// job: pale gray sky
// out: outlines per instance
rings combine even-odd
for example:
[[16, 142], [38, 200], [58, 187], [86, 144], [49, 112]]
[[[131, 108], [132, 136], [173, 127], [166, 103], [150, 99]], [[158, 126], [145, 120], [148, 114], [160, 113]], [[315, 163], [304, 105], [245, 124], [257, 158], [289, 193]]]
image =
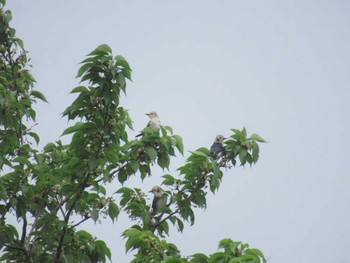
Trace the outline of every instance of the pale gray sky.
[[[225, 172], [222, 186], [216, 195], [208, 195], [208, 207], [206, 211], [196, 211], [196, 224], [192, 227], [187, 226], [183, 234], [172, 231], [170, 241], [175, 242], [185, 256], [201, 251], [208, 254], [216, 250], [218, 241], [227, 237], [245, 242], [262, 250], [271, 263], [350, 262], [348, 250], [350, 238], [349, 186], [350, 172], [347, 153], [349, 149], [350, 77], [350, 2], [345, 0], [265, 1], [256, 0], [250, 1], [148, 1], [78, 0], [72, 1], [19, 0], [9, 1], [7, 8], [12, 10], [14, 18], [12, 25], [17, 29], [18, 36], [23, 39], [32, 59], [33, 73], [38, 82], [37, 88], [45, 94], [50, 104], [37, 104], [38, 122], [43, 145], [58, 138], [68, 124], [59, 116], [75, 97], [67, 93], [79, 83], [75, 78], [79, 64], [89, 52], [102, 43], [110, 44], [115, 54], [122, 54], [129, 62], [133, 70], [133, 83], [129, 83], [124, 106], [129, 109], [137, 131], [143, 128], [147, 121], [145, 113], [153, 110], [158, 112], [163, 124], [172, 126], [175, 132], [183, 137], [187, 152], [202, 146], [210, 146], [216, 134], [230, 135], [230, 129], [246, 127], [248, 131], [257, 133], [269, 141], [261, 150], [261, 157], [258, 164], [252, 168], [238, 168]], [[99, 238], [106, 240], [113, 253], [113, 262], [127, 262], [131, 259], [126, 254], [119, 234], [130, 224], [124, 215], [113, 226], [108, 219], [99, 225], [89, 224], [85, 226]], [[137, 179], [132, 182], [146, 190], [161, 181], [159, 170], [152, 179], [147, 179], [142, 185]], [[174, 160], [174, 169], [184, 163], [184, 157]]]

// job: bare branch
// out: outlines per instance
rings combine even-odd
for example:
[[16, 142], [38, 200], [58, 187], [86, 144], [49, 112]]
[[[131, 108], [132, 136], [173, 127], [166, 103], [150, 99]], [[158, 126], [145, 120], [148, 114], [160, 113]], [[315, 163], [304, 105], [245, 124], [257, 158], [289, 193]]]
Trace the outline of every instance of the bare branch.
[[73, 227], [76, 227], [86, 221], [90, 219], [91, 217], [86, 215], [84, 218], [85, 219], [83, 219], [79, 222], [73, 225]]

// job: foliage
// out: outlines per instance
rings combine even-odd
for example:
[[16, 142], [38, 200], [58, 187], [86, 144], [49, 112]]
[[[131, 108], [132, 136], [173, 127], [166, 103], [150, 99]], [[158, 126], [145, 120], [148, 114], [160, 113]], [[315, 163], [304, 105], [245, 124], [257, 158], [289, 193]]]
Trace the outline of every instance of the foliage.
[[[235, 165], [255, 164], [259, 157], [259, 143], [265, 142], [257, 133], [248, 137], [246, 129], [232, 129], [232, 135], [225, 142], [225, 155], [217, 161], [211, 157], [208, 149], [203, 147], [191, 152], [185, 164], [178, 169], [179, 175], [164, 174], [162, 183], [168, 202], [160, 213], [152, 214], [143, 189], [123, 187], [124, 183], [132, 176], [137, 175], [143, 180], [152, 175], [152, 165], [168, 170], [171, 158], [178, 153], [184, 155], [184, 147], [181, 136], [173, 134], [173, 128], [163, 125], [159, 131], [150, 127], [144, 128], [141, 139], [129, 139], [127, 130], [132, 130], [132, 121], [127, 110], [120, 105], [120, 95], [125, 94], [127, 80], [131, 80], [131, 69], [127, 61], [121, 56], [113, 56], [111, 48], [105, 44], [99, 46], [83, 61], [77, 75], [82, 83], [71, 92], [78, 96], [62, 115], [74, 123], [63, 131], [62, 136], [71, 135], [71, 143], [63, 144], [60, 140], [48, 144], [38, 151], [32, 144], [39, 143], [40, 137], [33, 130], [36, 114], [32, 104], [39, 100], [46, 102], [45, 96], [34, 88], [35, 80], [29, 71], [28, 58], [22, 40], [16, 37], [15, 30], [9, 26], [12, 12], [4, 10], [5, 0], [0, 0], [0, 169], [2, 173], [0, 179], [0, 245], [2, 262], [104, 262], [111, 259], [111, 252], [104, 241], [97, 239], [86, 231], [76, 229], [89, 219], [95, 221], [109, 217], [114, 223], [121, 211], [125, 211], [136, 224], [123, 232], [127, 251], [137, 251], [132, 262], [266, 262], [263, 255], [258, 249], [250, 249], [247, 245], [224, 238], [219, 244], [220, 251], [208, 256], [199, 254], [183, 258], [176, 246], [167, 242], [163, 237], [169, 234], [170, 224], [182, 233], [186, 222], [192, 225], [195, 221], [195, 208], [206, 208], [206, 195], [219, 189], [223, 175], [222, 168], [228, 169]], [[120, 185], [112, 196], [107, 195], [105, 185]], [[17, 218], [18, 225], [7, 224], [10, 216]]]

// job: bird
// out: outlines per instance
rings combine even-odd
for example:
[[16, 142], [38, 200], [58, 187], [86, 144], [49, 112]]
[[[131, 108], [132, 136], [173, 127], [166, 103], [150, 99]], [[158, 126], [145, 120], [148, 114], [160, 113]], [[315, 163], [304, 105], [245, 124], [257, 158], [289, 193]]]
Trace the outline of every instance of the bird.
[[225, 152], [225, 150], [223, 144], [223, 140], [225, 139], [223, 135], [217, 135], [215, 138], [214, 142], [211, 147], [210, 150], [210, 154], [213, 159], [216, 160], [223, 156]]
[[159, 186], [154, 186], [151, 190], [150, 192], [154, 194], [154, 197], [152, 203], [152, 210], [151, 214], [154, 215], [160, 212], [166, 205], [166, 197], [164, 194], [164, 190]]
[[[146, 127], [151, 127], [157, 130], [161, 129], [160, 128], [160, 120], [157, 113], [153, 111], [149, 113], [146, 113], [146, 115], [148, 115], [150, 119]], [[136, 135], [136, 137], [139, 137], [143, 135], [142, 131], [140, 134]]]

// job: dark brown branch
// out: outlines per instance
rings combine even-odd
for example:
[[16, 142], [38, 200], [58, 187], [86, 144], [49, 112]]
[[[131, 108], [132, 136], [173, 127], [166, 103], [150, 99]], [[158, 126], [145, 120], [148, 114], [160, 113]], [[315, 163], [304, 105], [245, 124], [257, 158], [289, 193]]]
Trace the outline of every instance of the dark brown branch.
[[89, 171], [87, 171], [87, 173], [83, 182], [80, 190], [77, 194], [75, 198], [75, 199], [66, 213], [65, 217], [64, 218], [65, 225], [60, 235], [59, 243], [57, 249], [54, 261], [55, 263], [59, 263], [60, 261], [60, 257], [62, 252], [63, 244], [66, 233], [68, 227], [68, 223], [72, 212], [74, 208], [76, 203], [80, 198], [83, 192], [87, 185], [87, 183], [90, 177]]
[[23, 216], [22, 219], [23, 219], [22, 232], [21, 239], [20, 243], [22, 247], [24, 247], [26, 235], [27, 229], [27, 221], [26, 216]]
[[[112, 172], [110, 173], [110, 177], [111, 177], [113, 176], [121, 170], [129, 165], [129, 162], [126, 162], [126, 163], [118, 168]], [[101, 178], [95, 181], [98, 183], [104, 180], [103, 176], [102, 178]]]
[[73, 225], [73, 227], [76, 227], [86, 221], [90, 219], [92, 217], [88, 216], [84, 216], [86, 217], [79, 222]]
[[[73, 196], [66, 196], [65, 198], [60, 201], [62, 202], [59, 202], [58, 206], [57, 204], [56, 212], [56, 214], [58, 210], [61, 210], [62, 212], [62, 206]], [[64, 211], [63, 214], [64, 216]], [[57, 200], [58, 202], [58, 199]]]
[[171, 217], [176, 214], [180, 211], [180, 208], [178, 208], [173, 212], [169, 214], [169, 215], [155, 223], [152, 227], [152, 232], [154, 232], [159, 225], [160, 225]]

